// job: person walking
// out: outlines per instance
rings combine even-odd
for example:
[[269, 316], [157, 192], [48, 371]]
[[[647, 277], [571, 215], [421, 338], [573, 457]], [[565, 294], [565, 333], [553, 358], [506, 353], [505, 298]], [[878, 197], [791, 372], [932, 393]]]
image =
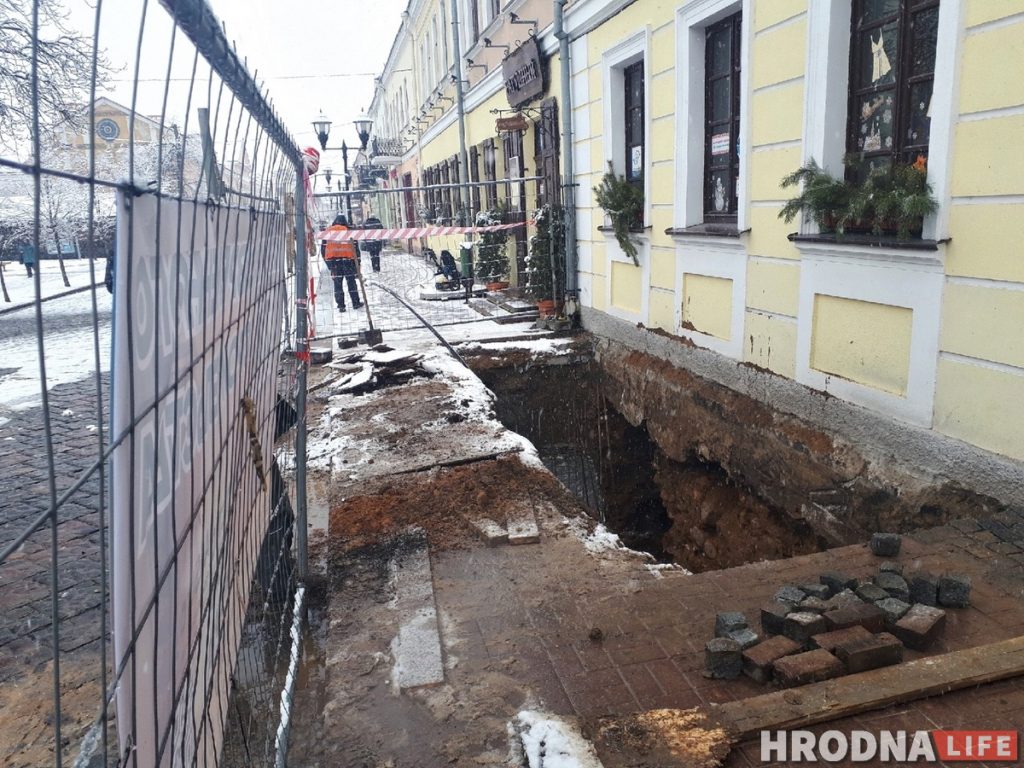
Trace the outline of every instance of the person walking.
[[[380, 240], [366, 240], [366, 250], [370, 254], [372, 270], [375, 272], [380, 272], [380, 256], [384, 243]], [[370, 216], [365, 221], [363, 227], [366, 229], [383, 229], [383, 223], [375, 216]]]
[[[322, 241], [321, 246], [321, 254], [325, 260], [333, 279], [334, 297], [339, 312], [346, 312], [345, 291], [343, 281], [347, 282], [348, 292], [351, 298], [352, 307], [357, 310], [363, 306], [359, 296], [357, 282], [357, 260], [360, 256], [359, 243], [354, 241]], [[349, 229], [346, 216], [338, 214], [326, 232], [343, 232]]]
[[35, 248], [31, 245], [22, 245], [20, 249], [22, 263], [25, 267], [27, 272], [27, 276], [31, 278], [34, 274], [34, 268], [36, 264], [36, 253]]

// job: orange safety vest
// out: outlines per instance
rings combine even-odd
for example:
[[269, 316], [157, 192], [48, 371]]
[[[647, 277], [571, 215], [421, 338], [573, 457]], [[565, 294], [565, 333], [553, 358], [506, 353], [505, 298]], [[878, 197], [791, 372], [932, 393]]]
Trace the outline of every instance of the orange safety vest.
[[[356, 259], [356, 249], [354, 243], [350, 241], [334, 242], [336, 241], [325, 241], [325, 247], [324, 258], [327, 260], [342, 259]], [[347, 231], [348, 227], [340, 225], [333, 225], [325, 231]]]

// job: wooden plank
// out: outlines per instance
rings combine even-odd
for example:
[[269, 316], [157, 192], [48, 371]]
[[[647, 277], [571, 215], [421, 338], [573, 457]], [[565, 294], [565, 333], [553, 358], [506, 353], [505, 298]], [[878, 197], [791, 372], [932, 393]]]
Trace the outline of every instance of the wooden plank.
[[711, 707], [709, 714], [738, 740], [754, 736], [763, 730], [788, 729], [821, 723], [867, 711], [1017, 676], [1024, 675], [1024, 636], [1005, 641], [920, 659], [895, 666], [842, 677], [793, 689], [779, 691]]
[[779, 691], [718, 705], [711, 705], [688, 710], [665, 709], [618, 717], [599, 718], [589, 728], [595, 735], [594, 747], [606, 768], [621, 768], [648, 765], [664, 768], [715, 768], [724, 762], [733, 744], [758, 736], [760, 731], [805, 727], [896, 704], [1024, 675], [1024, 636], [1010, 640], [918, 660], [796, 688]]

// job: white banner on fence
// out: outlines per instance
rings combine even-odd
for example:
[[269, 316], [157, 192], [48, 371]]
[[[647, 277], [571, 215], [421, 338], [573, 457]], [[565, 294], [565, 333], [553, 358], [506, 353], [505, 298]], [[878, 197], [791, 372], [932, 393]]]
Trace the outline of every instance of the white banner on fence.
[[278, 351], [285, 301], [283, 216], [144, 197], [119, 197], [112, 372], [112, 438], [128, 435], [114, 450], [112, 461], [112, 615], [115, 670], [124, 664], [116, 695], [116, 718], [122, 755], [130, 748], [132, 766], [216, 765], [223, 738], [230, 687], [256, 561], [269, 516], [270, 498], [256, 468], [242, 406], [244, 397], [254, 406], [263, 467], [271, 467]]

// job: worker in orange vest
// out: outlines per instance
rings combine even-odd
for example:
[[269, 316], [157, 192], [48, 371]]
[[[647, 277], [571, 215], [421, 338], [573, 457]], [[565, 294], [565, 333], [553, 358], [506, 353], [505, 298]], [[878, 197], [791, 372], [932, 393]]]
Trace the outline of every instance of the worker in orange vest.
[[[353, 308], [358, 309], [363, 306], [359, 298], [357, 282], [357, 260], [361, 256], [358, 241], [323, 241], [321, 245], [321, 253], [326, 262], [333, 279], [335, 301], [339, 312], [346, 312], [345, 294], [342, 279], [346, 280]], [[340, 214], [335, 217], [332, 225], [326, 232], [345, 231], [349, 229], [346, 217]]]

